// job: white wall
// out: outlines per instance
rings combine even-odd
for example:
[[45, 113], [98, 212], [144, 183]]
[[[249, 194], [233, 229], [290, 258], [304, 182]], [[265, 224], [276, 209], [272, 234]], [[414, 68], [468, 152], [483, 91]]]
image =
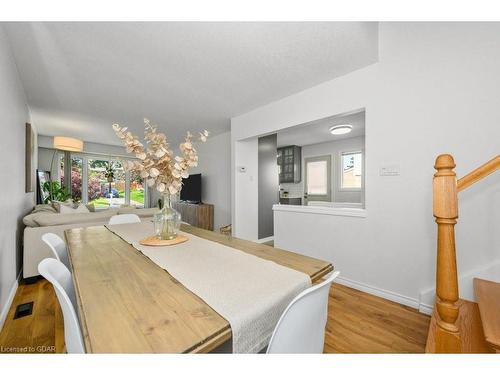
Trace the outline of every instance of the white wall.
[[[230, 132], [226, 132], [215, 136], [210, 136], [206, 143], [200, 144], [196, 146], [199, 158], [199, 163], [198, 167], [191, 169], [190, 174], [202, 173], [202, 202], [214, 204], [214, 230], [218, 231], [220, 227], [231, 223], [231, 195], [230, 191], [231, 181], [230, 169], [231, 159], [231, 153]], [[151, 205], [156, 207], [158, 199], [162, 197], [155, 189], [151, 189]]]
[[365, 141], [364, 136], [360, 136], [336, 141], [326, 142], [302, 146], [302, 165], [301, 169], [302, 173], [302, 177], [300, 182], [296, 184], [286, 183], [281, 184], [281, 187], [296, 192], [300, 192], [299, 196], [303, 196], [304, 191], [305, 171], [305, 164], [304, 159], [311, 157], [330, 155], [332, 159], [331, 170], [331, 180], [332, 202], [350, 202], [361, 203], [363, 194], [362, 190], [358, 191], [346, 191], [340, 190], [340, 156], [342, 152], [346, 152], [360, 150], [364, 150], [365, 146]]
[[198, 145], [197, 149], [199, 157], [199, 163], [198, 167], [191, 170], [191, 174], [202, 173], [202, 202], [214, 204], [214, 230], [218, 231], [220, 227], [231, 223], [230, 194], [231, 179], [230, 178], [231, 147], [230, 140], [230, 132], [226, 132], [209, 138], [206, 143]]
[[[349, 218], [337, 216], [290, 213], [279, 213], [275, 220], [279, 224], [276, 245], [332, 261], [344, 278], [367, 288], [385, 291], [392, 297], [410, 305], [417, 305], [419, 291], [434, 286], [436, 254], [436, 226], [432, 217], [431, 188], [434, 159], [440, 153], [451, 153], [456, 159], [458, 176], [462, 176], [500, 152], [500, 89], [500, 23], [381, 23], [379, 31], [379, 62], [352, 73], [272, 103], [232, 119], [233, 146], [239, 140], [280, 130], [284, 128], [361, 108], [366, 108], [366, 218]], [[500, 174], [497, 173], [460, 194], [460, 221], [457, 227], [457, 248], [459, 273], [495, 262], [500, 256]], [[233, 198], [237, 201], [242, 191], [251, 196], [254, 189], [252, 184], [244, 184], [233, 176]], [[235, 210], [233, 220], [240, 233], [248, 234], [245, 229], [253, 219]], [[379, 167], [393, 164], [400, 165], [400, 176], [384, 177], [379, 175]], [[235, 160], [241, 156], [235, 148]]]
[[[234, 154], [232, 157], [232, 170], [234, 173], [234, 179], [232, 182], [232, 213], [233, 235], [240, 238], [256, 240], [258, 237], [258, 138], [238, 141], [232, 144], [232, 150]], [[235, 219], [237, 219], [237, 225]]]
[[30, 121], [29, 111], [26, 102], [24, 91], [20, 82], [16, 66], [10, 49], [10, 45], [2, 26], [0, 26], [0, 121], [2, 133], [0, 140], [0, 178], [2, 182], [2, 190], [0, 196], [1, 217], [0, 232], [0, 330], [4, 320], [6, 311], [11, 301], [12, 296], [22, 264], [21, 248], [22, 228], [22, 217], [34, 206], [34, 193], [25, 193], [25, 123]]

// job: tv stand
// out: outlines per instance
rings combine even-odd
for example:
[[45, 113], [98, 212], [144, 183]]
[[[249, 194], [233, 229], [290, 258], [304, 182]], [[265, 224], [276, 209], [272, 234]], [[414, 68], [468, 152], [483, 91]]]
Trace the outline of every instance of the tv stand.
[[190, 203], [182, 201], [172, 203], [174, 208], [181, 214], [181, 220], [199, 228], [206, 229], [212, 231], [214, 230], [214, 207], [212, 204], [198, 203]]

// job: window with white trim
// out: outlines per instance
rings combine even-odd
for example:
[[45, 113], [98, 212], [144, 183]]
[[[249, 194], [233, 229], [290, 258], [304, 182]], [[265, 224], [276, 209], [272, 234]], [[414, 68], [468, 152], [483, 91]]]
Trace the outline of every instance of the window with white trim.
[[[122, 165], [122, 161], [129, 158], [106, 157], [101, 155], [71, 153], [71, 185], [70, 189], [73, 199], [82, 202], [86, 204], [90, 203], [94, 205], [96, 209], [102, 209], [110, 207], [115, 207], [123, 205], [130, 205], [140, 208], [147, 207], [147, 189], [143, 180], [136, 172], [126, 172]], [[106, 169], [112, 162], [114, 173], [114, 177], [109, 179], [106, 176]]]
[[341, 153], [341, 182], [340, 186], [341, 190], [361, 190], [362, 187], [363, 159], [362, 151], [355, 151], [351, 152], [345, 152]]

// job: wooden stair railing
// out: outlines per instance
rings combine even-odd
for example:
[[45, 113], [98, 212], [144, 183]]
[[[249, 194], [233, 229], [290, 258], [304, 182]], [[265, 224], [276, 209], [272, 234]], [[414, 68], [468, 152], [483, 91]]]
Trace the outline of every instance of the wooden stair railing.
[[464, 190], [481, 179], [491, 174], [500, 169], [500, 156], [497, 156], [468, 174], [462, 178], [458, 180], [457, 185], [458, 192]]
[[457, 181], [456, 175], [454, 171], [455, 163], [452, 155], [444, 154], [437, 157], [434, 167], [437, 171], [433, 179], [433, 214], [438, 227], [437, 236], [436, 300], [434, 316], [435, 322], [431, 323], [432, 335], [432, 352], [443, 353], [459, 353], [463, 351], [463, 335], [470, 333], [460, 332], [458, 321], [460, 306], [464, 305], [459, 299], [458, 280], [456, 259], [455, 238], [454, 228], [458, 217], [458, 192], [465, 189], [481, 179], [500, 169], [500, 154], [496, 157]]
[[460, 341], [459, 332], [456, 322], [459, 312], [458, 301], [459, 297], [458, 290], [458, 281], [456, 259], [454, 227], [457, 221], [458, 215], [457, 182], [454, 170], [455, 164], [452, 155], [440, 155], [436, 160], [435, 167], [436, 171], [433, 181], [433, 211], [438, 228], [437, 257], [436, 284], [436, 307], [438, 314], [435, 336], [437, 352], [460, 352]]

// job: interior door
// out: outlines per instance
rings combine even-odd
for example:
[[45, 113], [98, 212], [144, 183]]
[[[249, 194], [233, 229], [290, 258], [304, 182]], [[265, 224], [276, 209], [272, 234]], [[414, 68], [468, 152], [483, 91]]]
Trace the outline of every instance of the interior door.
[[331, 173], [332, 173], [331, 162], [331, 155], [325, 155], [323, 156], [304, 158], [305, 171], [304, 176], [304, 204], [307, 205], [309, 201], [331, 201], [332, 178]]
[[273, 236], [274, 230], [274, 218], [273, 205], [279, 203], [279, 191], [278, 166], [276, 161], [277, 157], [277, 133], [258, 138], [258, 238], [260, 239]]

